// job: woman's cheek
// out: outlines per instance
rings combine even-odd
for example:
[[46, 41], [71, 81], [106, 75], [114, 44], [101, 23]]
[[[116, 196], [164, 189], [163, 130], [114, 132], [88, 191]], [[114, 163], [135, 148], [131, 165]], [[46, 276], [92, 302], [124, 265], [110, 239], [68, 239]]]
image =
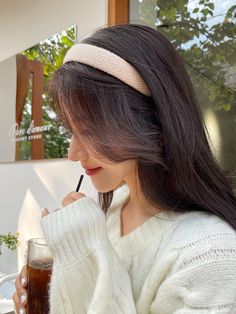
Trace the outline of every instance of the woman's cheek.
[[123, 182], [123, 176], [117, 175], [117, 173], [110, 173], [109, 171], [101, 170], [101, 173], [96, 175], [92, 176], [91, 177], [92, 182], [96, 190], [101, 193], [105, 193], [114, 190], [120, 186]]

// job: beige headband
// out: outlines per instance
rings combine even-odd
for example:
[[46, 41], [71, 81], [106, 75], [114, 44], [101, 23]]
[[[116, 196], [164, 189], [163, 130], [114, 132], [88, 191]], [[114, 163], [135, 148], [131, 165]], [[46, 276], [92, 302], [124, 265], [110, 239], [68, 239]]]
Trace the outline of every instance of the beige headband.
[[151, 95], [150, 91], [146, 84], [140, 75], [135, 68], [126, 61], [117, 55], [105, 49], [95, 46], [81, 43], [72, 46], [68, 51], [64, 59], [64, 63], [72, 61], [76, 61], [93, 67], [109, 74], [117, 78], [138, 91], [147, 96]]

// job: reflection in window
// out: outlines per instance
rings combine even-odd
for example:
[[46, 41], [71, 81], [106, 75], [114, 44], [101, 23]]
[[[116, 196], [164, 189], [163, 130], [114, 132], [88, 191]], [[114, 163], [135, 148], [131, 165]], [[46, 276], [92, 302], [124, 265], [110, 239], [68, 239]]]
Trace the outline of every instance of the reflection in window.
[[76, 27], [72, 26], [66, 30], [53, 36], [26, 50], [16, 56], [17, 64], [17, 86], [16, 109], [16, 135], [15, 139], [16, 145], [16, 149], [15, 160], [45, 159], [66, 157], [69, 144], [70, 134], [63, 126], [53, 107], [52, 101], [48, 94], [48, 84], [51, 79], [54, 72], [59, 68], [63, 61], [66, 51], [75, 43], [76, 31]]
[[[32, 73], [29, 78], [29, 88], [27, 97], [24, 105], [23, 112], [21, 117], [21, 121], [18, 121], [21, 129], [28, 130], [30, 126], [31, 122], [32, 110]], [[20, 142], [16, 142], [16, 152], [16, 160], [30, 160], [31, 158], [31, 145], [32, 141], [18, 141]]]
[[190, 75], [203, 112], [205, 121], [210, 135], [210, 140], [216, 157], [225, 174], [228, 176], [235, 192], [236, 192], [236, 40], [235, 36], [236, 32], [236, 5], [230, 0], [226, 0], [222, 1], [218, 0], [187, 0], [183, 1], [179, 0], [168, 0], [164, 1], [158, 0], [130, 0], [130, 22], [148, 25], [162, 32], [173, 44], [182, 56], [185, 62]]

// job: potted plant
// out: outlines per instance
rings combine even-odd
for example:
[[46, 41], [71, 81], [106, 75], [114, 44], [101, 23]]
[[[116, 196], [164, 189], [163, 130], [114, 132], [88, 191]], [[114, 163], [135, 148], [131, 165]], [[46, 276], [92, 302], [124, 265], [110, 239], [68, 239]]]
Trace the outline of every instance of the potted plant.
[[[14, 234], [10, 232], [6, 234], [0, 234], [0, 284], [1, 288], [0, 293], [0, 312], [4, 313], [12, 311], [14, 307], [11, 298], [12, 293], [15, 289], [13, 281], [9, 281], [16, 278], [17, 273], [13, 273], [11, 269], [11, 259], [16, 260], [15, 251], [18, 245], [18, 240], [19, 234], [17, 233]], [[9, 273], [6, 275], [4, 274], [6, 266], [7, 265], [10, 271], [10, 276]]]
[[3, 244], [9, 249], [12, 251], [16, 250], [18, 243], [18, 238], [19, 234], [18, 233], [14, 234], [10, 232], [7, 234], [0, 234], [0, 256], [2, 253], [2, 246]]

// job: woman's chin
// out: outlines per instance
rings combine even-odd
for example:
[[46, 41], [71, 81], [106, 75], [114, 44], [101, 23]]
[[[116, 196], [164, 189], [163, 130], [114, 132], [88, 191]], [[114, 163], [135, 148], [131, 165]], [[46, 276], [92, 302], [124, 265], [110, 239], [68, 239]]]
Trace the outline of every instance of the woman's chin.
[[107, 188], [96, 188], [95, 186], [95, 190], [96, 189], [98, 193], [107, 193], [113, 191], [113, 189]]
[[121, 186], [121, 184], [115, 185], [104, 186], [93, 184], [93, 185], [98, 193], [106, 193], [111, 192], [115, 190], [120, 186]]

